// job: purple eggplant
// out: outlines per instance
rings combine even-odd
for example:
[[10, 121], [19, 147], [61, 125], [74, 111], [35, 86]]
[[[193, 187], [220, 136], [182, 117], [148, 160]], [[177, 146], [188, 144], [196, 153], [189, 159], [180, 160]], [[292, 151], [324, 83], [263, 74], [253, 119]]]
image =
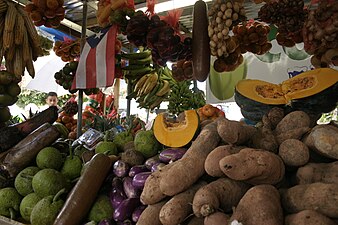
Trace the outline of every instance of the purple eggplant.
[[150, 176], [152, 172], [141, 172], [143, 173], [136, 174], [133, 178], [132, 183], [134, 187], [141, 189], [143, 189], [146, 179]]
[[168, 164], [160, 163], [156, 163], [152, 166], [151, 171], [152, 172], [154, 172], [161, 168], [162, 168]]
[[159, 154], [159, 158], [161, 162], [168, 163], [175, 161], [183, 157], [187, 150], [184, 148], [168, 148], [164, 150]]
[[119, 221], [118, 220], [117, 225], [133, 225], [134, 223], [128, 219], [123, 221]]
[[98, 225], [113, 225], [112, 221], [109, 219], [104, 219], [100, 221]]
[[121, 203], [123, 201], [128, 198], [124, 192], [123, 183], [121, 179], [117, 177], [115, 177], [112, 182], [112, 187], [110, 193], [110, 197], [111, 203], [113, 207], [113, 208], [117, 208]]
[[125, 177], [123, 180], [123, 188], [125, 195], [126, 193], [127, 198], [136, 198], [140, 197], [141, 191], [141, 190], [133, 186], [132, 182], [133, 178], [129, 177]]
[[141, 204], [139, 198], [130, 198], [126, 199], [114, 210], [113, 217], [115, 221], [123, 221], [129, 218], [132, 214], [136, 207], [137, 207]]
[[152, 157], [147, 159], [145, 163], [145, 166], [149, 169], [147, 170], [151, 170], [151, 168], [153, 165], [154, 164], [158, 162], [159, 162], [159, 155], [156, 155]]
[[145, 205], [141, 205], [139, 206], [133, 211], [132, 216], [132, 221], [136, 223], [138, 220], [140, 216], [144, 210], [147, 206]]
[[129, 175], [130, 177], [134, 177], [137, 174], [141, 172], [145, 172], [149, 171], [147, 167], [144, 165], [136, 165], [132, 167], [131, 168], [129, 171]]
[[118, 177], [124, 177], [128, 175], [130, 167], [128, 164], [121, 160], [117, 160], [114, 164], [113, 166], [113, 170], [114, 174]]

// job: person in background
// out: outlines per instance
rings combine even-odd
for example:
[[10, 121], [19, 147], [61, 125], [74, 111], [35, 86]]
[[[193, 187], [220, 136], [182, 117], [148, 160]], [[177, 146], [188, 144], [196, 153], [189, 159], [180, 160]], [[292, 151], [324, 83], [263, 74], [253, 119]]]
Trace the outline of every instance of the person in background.
[[47, 94], [46, 101], [46, 105], [42, 106], [40, 109], [40, 110], [44, 110], [51, 106], [57, 106], [58, 109], [60, 109], [59, 105], [58, 107], [58, 97], [56, 92], [50, 92]]

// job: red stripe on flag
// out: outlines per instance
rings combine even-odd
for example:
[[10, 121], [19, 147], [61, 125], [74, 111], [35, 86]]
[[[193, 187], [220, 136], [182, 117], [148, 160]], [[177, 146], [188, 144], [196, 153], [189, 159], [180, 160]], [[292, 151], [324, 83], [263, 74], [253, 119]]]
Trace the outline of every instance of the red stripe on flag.
[[96, 68], [96, 48], [94, 48], [89, 51], [89, 52], [86, 59], [86, 88], [95, 88], [96, 86], [96, 75], [97, 77]]
[[106, 66], [106, 86], [112, 86], [114, 81], [115, 73], [115, 43], [117, 30], [117, 26], [115, 24], [109, 31], [107, 35], [108, 35], [107, 39], [106, 58], [107, 65]]

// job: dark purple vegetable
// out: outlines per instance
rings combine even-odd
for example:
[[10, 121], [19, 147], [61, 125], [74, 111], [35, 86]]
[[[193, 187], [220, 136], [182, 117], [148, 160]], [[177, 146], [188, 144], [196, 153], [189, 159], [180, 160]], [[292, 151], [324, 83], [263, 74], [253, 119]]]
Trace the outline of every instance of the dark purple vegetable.
[[132, 216], [132, 221], [136, 223], [138, 220], [140, 216], [144, 210], [147, 206], [145, 205], [141, 205], [139, 206], [133, 211]]
[[98, 225], [113, 225], [112, 221], [109, 219], [104, 219], [100, 221]]
[[117, 225], [133, 225], [133, 222], [128, 219], [123, 221], [119, 221], [118, 220]]
[[150, 170], [144, 165], [137, 165], [132, 167], [131, 168], [129, 171], [129, 176], [132, 177], [141, 172], [146, 172]]
[[151, 170], [151, 169], [153, 165], [154, 164], [158, 162], [159, 162], [159, 155], [156, 155], [152, 157], [147, 159], [145, 163], [145, 166], [149, 169], [147, 170]]
[[163, 167], [167, 165], [168, 164], [162, 163], [156, 163], [152, 166], [151, 171], [152, 172], [154, 172]]
[[129, 218], [132, 214], [136, 207], [137, 207], [141, 204], [139, 198], [130, 198], [126, 199], [114, 210], [113, 217], [115, 221], [123, 221]]
[[110, 197], [111, 203], [113, 207], [113, 208], [117, 208], [121, 203], [123, 201], [128, 198], [124, 192], [123, 183], [121, 179], [117, 177], [115, 177], [112, 182], [112, 188], [110, 193]]
[[136, 174], [133, 178], [132, 182], [133, 186], [138, 188], [143, 189], [146, 179], [150, 176], [152, 172], [141, 172], [143, 173]]
[[133, 186], [132, 182], [133, 178], [129, 177], [125, 177], [123, 180], [123, 188], [125, 195], [126, 193], [127, 198], [136, 198], [140, 197], [141, 191], [141, 190]]
[[121, 160], [117, 160], [114, 164], [113, 166], [113, 170], [114, 174], [118, 177], [123, 177], [127, 176], [130, 168], [129, 165]]
[[161, 162], [168, 163], [175, 161], [183, 157], [183, 156], [186, 152], [186, 149], [182, 148], [168, 148], [164, 150], [159, 154], [159, 158]]

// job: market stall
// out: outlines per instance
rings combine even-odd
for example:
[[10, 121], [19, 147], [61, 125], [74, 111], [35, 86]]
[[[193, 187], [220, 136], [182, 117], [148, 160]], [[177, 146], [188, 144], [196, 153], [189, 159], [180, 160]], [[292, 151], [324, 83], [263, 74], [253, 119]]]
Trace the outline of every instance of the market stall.
[[[0, 53], [5, 62], [0, 77], [0, 224], [25, 225], [255, 225], [259, 224], [284, 225], [333, 225], [338, 223], [338, 150], [338, 122], [334, 115], [338, 101], [338, 23], [338, 3], [332, 0], [314, 1], [290, 0], [266, 1], [217, 0], [209, 1], [195, 0], [188, 6], [169, 1], [159, 2], [149, 0], [143, 3], [126, 0], [81, 2], [82, 18], [78, 38], [67, 37], [49, 42], [42, 38], [36, 27], [60, 28], [69, 22], [70, 2], [61, 0], [43, 0], [22, 3], [0, 0]], [[70, 93], [67, 99], [60, 107], [52, 106], [21, 121], [13, 121], [8, 107], [16, 103], [20, 97], [22, 76], [32, 76], [32, 83], [43, 80], [32, 63], [52, 50], [61, 61], [58, 68], [52, 68], [52, 82]], [[217, 104], [232, 100], [238, 105], [243, 121], [230, 120]], [[133, 109], [131, 102], [139, 108], [156, 114], [152, 121], [142, 120]], [[121, 96], [127, 101], [127, 112], [123, 116], [119, 109]], [[159, 10], [164, 3], [172, 4], [173, 10]], [[121, 79], [127, 84], [126, 93], [121, 94]], [[204, 82], [207, 87], [206, 92], [200, 89], [198, 83]], [[323, 125], [317, 121], [329, 112]], [[191, 18], [190, 24], [185, 20], [187, 11]], [[249, 4], [255, 6], [255, 14], [250, 9]], [[47, 92], [47, 84], [39, 89]]]

